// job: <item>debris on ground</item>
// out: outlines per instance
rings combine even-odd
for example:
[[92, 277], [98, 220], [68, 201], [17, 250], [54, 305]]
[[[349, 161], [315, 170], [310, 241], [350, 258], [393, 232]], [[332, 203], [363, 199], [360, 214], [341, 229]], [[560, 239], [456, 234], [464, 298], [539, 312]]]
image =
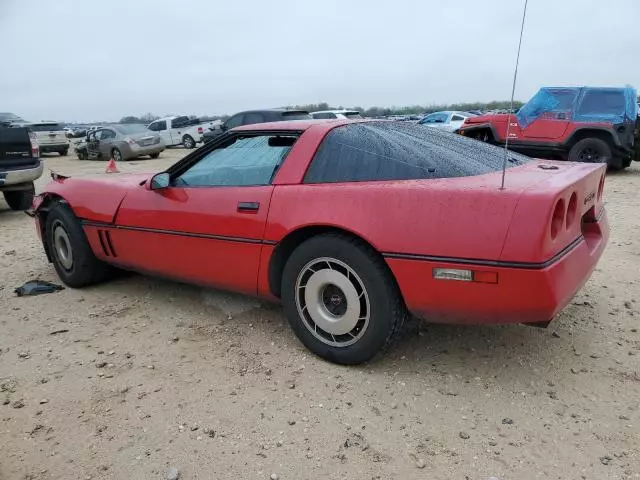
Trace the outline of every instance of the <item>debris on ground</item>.
[[39, 280], [32, 280], [25, 283], [20, 287], [16, 288], [14, 291], [19, 297], [26, 296], [32, 296], [56, 292], [64, 289], [64, 287], [50, 282]]

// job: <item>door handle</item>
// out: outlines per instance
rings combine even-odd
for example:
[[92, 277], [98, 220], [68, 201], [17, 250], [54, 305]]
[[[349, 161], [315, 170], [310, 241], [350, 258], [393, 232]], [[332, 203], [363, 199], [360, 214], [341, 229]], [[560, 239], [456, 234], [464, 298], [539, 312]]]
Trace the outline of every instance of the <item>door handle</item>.
[[256, 212], [259, 210], [260, 204], [259, 202], [238, 202], [237, 209], [238, 212], [245, 212], [247, 213]]

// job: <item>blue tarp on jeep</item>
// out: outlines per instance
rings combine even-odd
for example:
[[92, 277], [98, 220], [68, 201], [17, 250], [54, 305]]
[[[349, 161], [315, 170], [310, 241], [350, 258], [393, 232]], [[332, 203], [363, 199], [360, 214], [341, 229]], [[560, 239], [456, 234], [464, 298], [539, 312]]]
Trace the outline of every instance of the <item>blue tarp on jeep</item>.
[[571, 120], [577, 122], [600, 122], [618, 124], [627, 121], [635, 121], [638, 115], [637, 94], [636, 90], [631, 87], [618, 88], [602, 87], [543, 87], [516, 114], [520, 127], [525, 128], [543, 114], [547, 112], [557, 113], [556, 120]]

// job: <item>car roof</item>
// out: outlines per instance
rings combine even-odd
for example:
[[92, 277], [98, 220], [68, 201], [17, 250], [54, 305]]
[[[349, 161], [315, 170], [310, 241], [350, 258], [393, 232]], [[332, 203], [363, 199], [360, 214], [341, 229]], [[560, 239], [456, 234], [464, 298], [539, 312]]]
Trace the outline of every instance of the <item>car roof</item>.
[[334, 110], [329, 110], [317, 111], [311, 112], [312, 114], [323, 113], [360, 113], [360, 112], [356, 110], [344, 109], [338, 109]]
[[231, 131], [304, 131], [312, 127], [317, 126], [323, 127], [327, 131], [344, 124], [361, 122], [364, 120], [332, 119], [313, 119], [309, 120], [296, 120], [282, 121], [254, 124], [245, 125], [233, 128]]

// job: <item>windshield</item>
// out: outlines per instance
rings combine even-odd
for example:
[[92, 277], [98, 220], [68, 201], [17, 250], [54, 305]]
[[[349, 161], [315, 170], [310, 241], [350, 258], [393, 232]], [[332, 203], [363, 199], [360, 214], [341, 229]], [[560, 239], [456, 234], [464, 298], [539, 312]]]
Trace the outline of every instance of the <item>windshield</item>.
[[151, 132], [145, 125], [137, 124], [128, 124], [126, 125], [118, 125], [114, 127], [117, 131], [123, 134], [149, 133]]

